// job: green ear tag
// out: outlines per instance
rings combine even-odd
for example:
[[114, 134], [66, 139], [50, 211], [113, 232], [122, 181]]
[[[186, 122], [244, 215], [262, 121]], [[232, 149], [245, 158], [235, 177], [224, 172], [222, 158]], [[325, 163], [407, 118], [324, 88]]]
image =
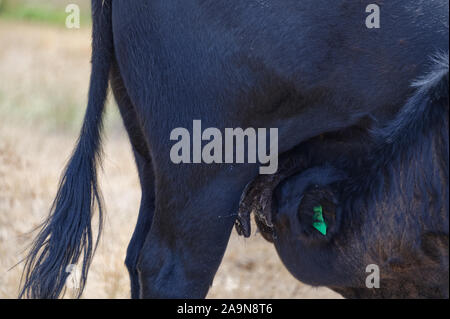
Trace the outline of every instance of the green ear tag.
[[319, 232], [325, 236], [327, 232], [327, 226], [325, 222], [323, 217], [323, 213], [322, 206], [317, 206], [313, 208], [314, 213], [313, 218], [313, 227], [316, 228]]

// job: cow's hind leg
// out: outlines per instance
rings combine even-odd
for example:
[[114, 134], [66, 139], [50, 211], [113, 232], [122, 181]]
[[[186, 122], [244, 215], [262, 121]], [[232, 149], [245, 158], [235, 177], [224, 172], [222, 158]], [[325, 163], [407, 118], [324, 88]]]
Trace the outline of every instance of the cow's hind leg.
[[120, 73], [116, 64], [114, 63], [111, 76], [111, 83], [115, 98], [118, 104], [121, 115], [131, 143], [139, 176], [142, 192], [139, 213], [136, 226], [131, 240], [128, 247], [125, 263], [129, 273], [131, 284], [131, 295], [132, 299], [139, 298], [140, 288], [137, 270], [137, 260], [152, 222], [155, 205], [155, 198], [154, 177], [151, 158], [141, 126], [133, 105], [125, 89]]
[[142, 194], [138, 218], [134, 233], [128, 246], [125, 263], [129, 273], [131, 284], [131, 297], [134, 299], [139, 298], [140, 292], [140, 288], [137, 269], [137, 265], [138, 257], [144, 243], [146, 237], [150, 229], [153, 217], [155, 205], [154, 194], [154, 186], [153, 171], [151, 167], [151, 163], [142, 158], [140, 155], [135, 152], [135, 156], [140, 178]]
[[[221, 176], [209, 176], [203, 172], [197, 171], [186, 166], [182, 168], [169, 167], [167, 173], [157, 169], [156, 187], [157, 193], [155, 214], [152, 226], [139, 257], [138, 266], [142, 298], [204, 298], [207, 293], [224, 254], [233, 225], [237, 215], [238, 202], [239, 196], [250, 176], [245, 176], [245, 172], [237, 172], [235, 176], [227, 172]], [[165, 181], [177, 181], [169, 184]]]

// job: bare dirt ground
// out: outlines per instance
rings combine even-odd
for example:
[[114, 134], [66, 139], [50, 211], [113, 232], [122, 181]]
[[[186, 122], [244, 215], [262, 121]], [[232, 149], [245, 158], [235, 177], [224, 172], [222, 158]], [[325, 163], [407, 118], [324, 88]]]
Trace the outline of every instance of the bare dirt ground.
[[[9, 270], [24, 256], [23, 251], [32, 238], [28, 232], [39, 224], [46, 216], [57, 187], [59, 176], [75, 142], [85, 107], [89, 74], [90, 34], [88, 29], [72, 30], [36, 24], [20, 23], [0, 20], [0, 298], [15, 298], [17, 295], [22, 265]], [[106, 204], [107, 214], [104, 234], [92, 265], [84, 298], [129, 298], [129, 279], [124, 263], [126, 248], [136, 221], [140, 195], [140, 190], [130, 147], [113, 103], [109, 103], [106, 130], [104, 169], [100, 179]], [[340, 298], [340, 296], [325, 288], [313, 288], [296, 281], [285, 269], [279, 260], [273, 247], [267, 243], [257, 234], [248, 239], [239, 238], [233, 231], [226, 253], [209, 294], [208, 298]]]

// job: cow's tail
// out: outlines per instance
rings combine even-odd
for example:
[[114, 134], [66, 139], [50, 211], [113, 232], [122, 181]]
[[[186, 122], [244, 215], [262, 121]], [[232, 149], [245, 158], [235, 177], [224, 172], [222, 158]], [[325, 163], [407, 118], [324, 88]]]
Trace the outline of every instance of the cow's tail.
[[[107, 93], [109, 76], [113, 55], [111, 0], [92, 0], [93, 35], [92, 44], [92, 66], [88, 99], [88, 104], [81, 132], [75, 148], [62, 176], [57, 194], [52, 206], [50, 214], [37, 236], [25, 261], [25, 266], [22, 278], [23, 283], [19, 297], [38, 298], [58, 298], [65, 289], [66, 281], [72, 270], [79, 264], [81, 271], [78, 285], [77, 296], [81, 295], [86, 282], [88, 271], [102, 228], [102, 203], [101, 195], [97, 182], [97, 165], [100, 159], [101, 147], [102, 116]], [[99, 224], [98, 235], [94, 239], [91, 223], [91, 219], [96, 206], [99, 211]]]

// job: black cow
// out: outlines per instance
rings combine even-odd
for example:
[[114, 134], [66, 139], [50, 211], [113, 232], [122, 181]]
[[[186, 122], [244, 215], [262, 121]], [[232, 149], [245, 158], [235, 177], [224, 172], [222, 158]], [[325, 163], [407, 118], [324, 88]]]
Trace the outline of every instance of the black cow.
[[[239, 233], [250, 236], [249, 215], [253, 209], [259, 230], [267, 240], [273, 242], [283, 262], [296, 278], [312, 285], [329, 287], [347, 297], [422, 298], [448, 298], [449, 262], [448, 250], [449, 236], [449, 118], [448, 55], [436, 57], [431, 73], [415, 84], [417, 90], [393, 121], [384, 127], [374, 129], [370, 132], [352, 128], [315, 138], [303, 143], [285, 158], [279, 172], [273, 176], [258, 176], [247, 188], [241, 203], [240, 216], [237, 226]], [[378, 287], [370, 289], [366, 286], [366, 268], [370, 265], [376, 265], [380, 274], [380, 283]], [[322, 229], [316, 224], [321, 217], [325, 225]]]
[[278, 128], [280, 155], [314, 136], [355, 126], [367, 129], [374, 122], [390, 119], [413, 92], [409, 82], [425, 71], [429, 55], [437, 50], [448, 51], [448, 1], [383, 2], [380, 29], [366, 29], [366, 6], [372, 1], [287, 0], [283, 1], [235, 0], [154, 0], [150, 1], [92, 0], [93, 38], [92, 69], [87, 110], [78, 143], [66, 168], [50, 215], [34, 243], [25, 266], [25, 280], [21, 296], [54, 298], [60, 295], [67, 277], [66, 265], [83, 262], [81, 289], [85, 283], [95, 244], [91, 229], [91, 220], [94, 206], [99, 206], [101, 219], [101, 198], [96, 179], [96, 165], [99, 159], [102, 116], [109, 79], [135, 153], [142, 189], [142, 200], [136, 229], [128, 249], [126, 263], [130, 273], [132, 297], [205, 297], [224, 254], [235, 219], [241, 194], [246, 184], [258, 175], [257, 164], [201, 164], [177, 165], [170, 161], [170, 132], [177, 127], [190, 128], [194, 119], [199, 119], [207, 126], [223, 130], [228, 127]]

